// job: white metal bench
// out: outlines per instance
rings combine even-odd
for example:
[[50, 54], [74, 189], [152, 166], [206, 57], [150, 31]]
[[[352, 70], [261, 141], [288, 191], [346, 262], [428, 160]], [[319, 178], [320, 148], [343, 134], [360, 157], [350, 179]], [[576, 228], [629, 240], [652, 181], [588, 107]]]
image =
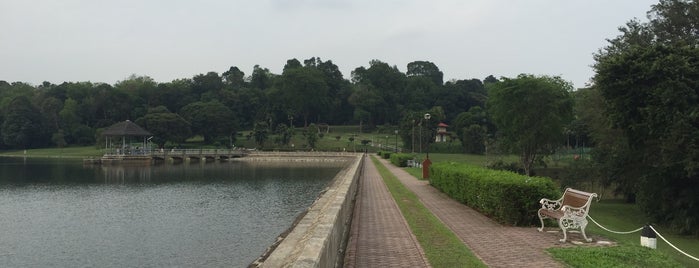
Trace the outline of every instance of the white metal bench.
[[586, 241], [590, 242], [592, 239], [586, 237], [585, 228], [588, 222], [586, 218], [588, 214], [591, 202], [593, 197], [597, 197], [597, 193], [590, 193], [569, 188], [567, 188], [561, 198], [557, 200], [551, 200], [544, 198], [539, 202], [543, 206], [537, 211], [541, 222], [541, 228], [537, 228], [540, 232], [544, 229], [544, 219], [549, 218], [558, 220], [559, 227], [562, 229], [564, 237], [559, 241], [564, 242], [567, 240], [567, 230], [574, 229], [580, 229], [583, 236]]

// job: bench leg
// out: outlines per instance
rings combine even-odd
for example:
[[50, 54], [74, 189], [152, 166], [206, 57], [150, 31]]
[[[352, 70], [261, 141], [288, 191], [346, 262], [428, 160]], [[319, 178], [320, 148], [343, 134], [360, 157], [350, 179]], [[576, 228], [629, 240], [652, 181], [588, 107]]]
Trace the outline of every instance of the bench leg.
[[543, 218], [540, 212], [539, 211], [538, 216], [539, 218], [541, 223], [541, 227], [539, 228], [537, 228], [539, 232], [542, 232], [544, 228], [544, 223]]
[[559, 226], [563, 232], [564, 238], [559, 240], [560, 242], [565, 243], [567, 239], [567, 223], [563, 222], [566, 220], [564, 218], [560, 218], [562, 219], [559, 219]]
[[584, 238], [587, 242], [591, 242], [592, 240], [592, 239], [587, 237], [585, 232], [585, 228], [587, 224], [587, 220], [584, 220], [581, 224], [580, 229], [582, 234]]

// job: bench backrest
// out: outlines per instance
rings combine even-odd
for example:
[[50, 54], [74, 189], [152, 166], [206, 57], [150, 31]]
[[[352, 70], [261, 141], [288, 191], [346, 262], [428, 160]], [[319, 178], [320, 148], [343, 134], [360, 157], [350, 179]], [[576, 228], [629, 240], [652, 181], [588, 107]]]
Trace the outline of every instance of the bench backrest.
[[574, 207], [585, 207], [586, 213], [589, 209], [589, 205], [591, 202], [593, 197], [595, 197], [598, 195], [595, 193], [590, 193], [573, 189], [571, 188], [567, 188], [564, 193], [563, 198], [561, 205], [568, 205]]

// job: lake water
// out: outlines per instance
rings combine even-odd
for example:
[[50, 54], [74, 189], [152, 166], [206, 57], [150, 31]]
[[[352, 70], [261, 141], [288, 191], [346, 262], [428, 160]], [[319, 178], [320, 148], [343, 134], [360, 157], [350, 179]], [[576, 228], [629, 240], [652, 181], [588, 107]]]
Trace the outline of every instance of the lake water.
[[340, 170], [340, 166], [328, 167], [263, 167], [237, 162], [181, 164], [177, 165], [166, 164], [149, 167], [129, 167], [83, 166], [80, 160], [0, 158], [0, 266], [5, 267], [245, 267], [258, 257], [275, 241], [276, 237], [290, 227], [296, 217], [309, 206]]

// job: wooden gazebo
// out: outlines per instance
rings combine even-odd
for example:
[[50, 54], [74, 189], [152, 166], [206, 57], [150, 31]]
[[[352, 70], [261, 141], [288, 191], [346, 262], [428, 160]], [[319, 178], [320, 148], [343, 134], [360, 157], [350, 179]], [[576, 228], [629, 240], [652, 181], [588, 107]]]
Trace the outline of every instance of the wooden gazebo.
[[[105, 156], [109, 155], [128, 156], [145, 156], [149, 154], [148, 139], [152, 134], [129, 120], [126, 120], [115, 124], [105, 129], [102, 134], [105, 138], [105, 146], [106, 152]], [[139, 140], [137, 144], [131, 143], [135, 139]]]

